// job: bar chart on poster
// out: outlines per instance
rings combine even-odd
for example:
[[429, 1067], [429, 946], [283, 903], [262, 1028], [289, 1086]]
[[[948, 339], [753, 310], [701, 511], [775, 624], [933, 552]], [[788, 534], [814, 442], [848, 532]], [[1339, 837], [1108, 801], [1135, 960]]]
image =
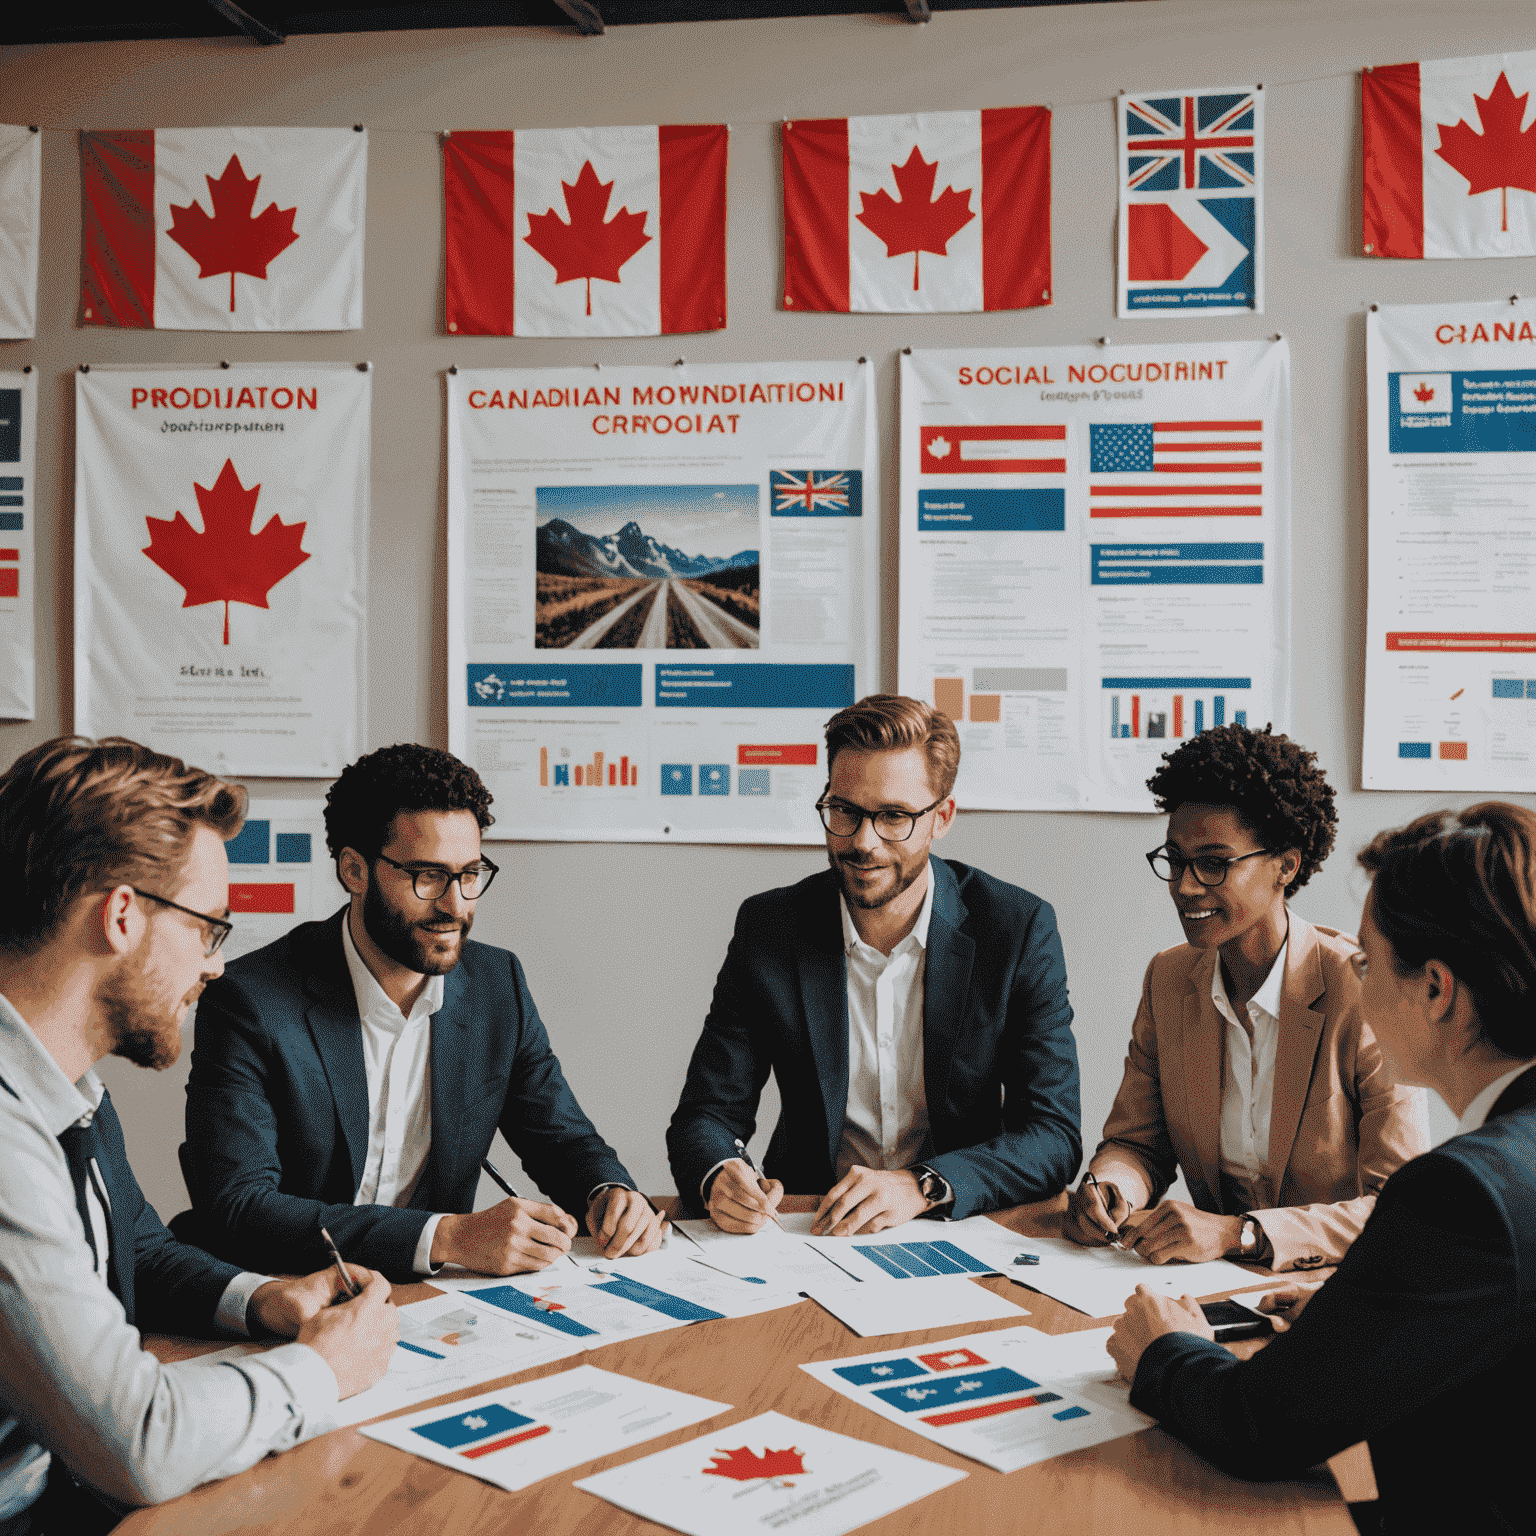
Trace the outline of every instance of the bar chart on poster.
[[251, 800], [241, 833], [225, 843], [230, 868], [229, 905], [234, 928], [223, 951], [227, 959], [250, 952], [281, 937], [299, 923], [324, 919], [348, 899], [336, 876], [325, 843], [323, 801], [258, 800]]

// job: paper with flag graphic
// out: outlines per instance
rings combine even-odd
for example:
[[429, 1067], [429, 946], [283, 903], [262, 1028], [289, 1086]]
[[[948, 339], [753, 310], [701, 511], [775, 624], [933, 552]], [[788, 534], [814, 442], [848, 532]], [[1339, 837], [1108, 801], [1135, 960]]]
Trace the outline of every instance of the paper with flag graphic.
[[1124, 94], [1117, 101], [1119, 148], [1118, 312], [1121, 317], [1202, 313], [1263, 313], [1263, 90], [1258, 86]]
[[1486, 56], [1416, 62], [1365, 69], [1361, 78], [1363, 146], [1363, 250], [1368, 255], [1414, 258], [1508, 257], [1536, 253], [1536, 116], [1531, 99], [1536, 80], [1536, 50]]
[[542, 336], [651, 335], [721, 329], [726, 325], [725, 227], [728, 126], [714, 124], [453, 133], [444, 139], [447, 330], [456, 334]]
[[974, 311], [1031, 307], [1050, 303], [1050, 110], [1041, 106], [913, 115], [786, 121], [782, 132], [785, 236], [785, 308], [802, 311], [909, 312]]
[[730, 1412], [729, 1405], [644, 1382], [586, 1364], [564, 1372], [365, 1426], [362, 1435], [514, 1492], [561, 1472], [652, 1438]]
[[36, 128], [0, 124], [0, 339], [27, 339], [35, 335], [38, 250], [41, 204], [41, 134]]
[[301, 363], [212, 368], [95, 368], [77, 374], [75, 728], [93, 736], [122, 734], [224, 773], [330, 778], [357, 754], [363, 733], [371, 374], [348, 365]]
[[0, 719], [31, 720], [35, 714], [35, 646], [34, 629], [36, 485], [35, 481], [36, 373], [30, 369], [0, 372]]
[[690, 1536], [737, 1536], [744, 1530], [792, 1531], [799, 1536], [839, 1536], [959, 1482], [967, 1473], [831, 1432], [775, 1412], [767, 1412], [691, 1441], [577, 1481], [575, 1486], [627, 1511]]
[[1367, 317], [1369, 547], [1362, 783], [1366, 788], [1442, 792], [1536, 792], [1536, 566], [1527, 554], [1536, 518], [1536, 302], [1495, 302], [1372, 307]]
[[367, 135], [350, 129], [228, 128], [82, 132], [82, 321], [85, 325], [217, 331], [330, 331], [361, 328]]
[[1005, 1473], [1148, 1428], [1155, 1422], [1130, 1406], [1126, 1384], [1115, 1381], [1115, 1368], [1102, 1343], [1111, 1330], [1096, 1330], [1086, 1351], [1075, 1334], [1058, 1339], [1022, 1325], [887, 1353], [802, 1364], [801, 1369], [829, 1388], [883, 1418], [949, 1450]]
[[956, 793], [962, 805], [988, 809], [1153, 810], [1144, 782], [1166, 750], [1212, 726], [1284, 724], [1289, 705], [1289, 355], [1285, 342], [1235, 342], [912, 353], [902, 358], [899, 690], [931, 701], [955, 721], [964, 748]]

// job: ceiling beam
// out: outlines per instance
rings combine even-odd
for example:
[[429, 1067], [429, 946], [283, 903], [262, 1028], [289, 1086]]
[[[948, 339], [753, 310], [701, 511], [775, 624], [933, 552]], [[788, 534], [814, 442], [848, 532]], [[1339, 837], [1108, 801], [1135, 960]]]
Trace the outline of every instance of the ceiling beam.
[[554, 0], [555, 4], [572, 20], [581, 34], [586, 36], [603, 35], [605, 30], [604, 24], [598, 5], [592, 0]]
[[913, 23], [925, 23], [931, 20], [931, 12], [929, 0], [905, 0], [906, 7], [909, 18]]
[[232, 0], [206, 0], [211, 8], [260, 45], [277, 45], [286, 42], [286, 37], [247, 12]]

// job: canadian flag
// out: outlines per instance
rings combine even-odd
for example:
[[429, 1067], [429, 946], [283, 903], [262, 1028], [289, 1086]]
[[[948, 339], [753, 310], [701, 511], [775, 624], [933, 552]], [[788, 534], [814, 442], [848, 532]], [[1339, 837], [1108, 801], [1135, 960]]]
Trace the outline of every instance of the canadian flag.
[[82, 133], [82, 322], [88, 325], [218, 331], [332, 331], [361, 329], [367, 135], [351, 129], [227, 128], [90, 132]]
[[0, 339], [31, 338], [35, 333], [35, 324], [41, 180], [40, 132], [35, 128], [0, 124]]
[[874, 116], [787, 122], [783, 126], [786, 309], [849, 312], [960, 312], [1031, 307], [1050, 303], [1050, 110], [1042, 106], [914, 115]]
[[451, 133], [444, 143], [447, 330], [456, 334], [565, 337], [663, 334], [721, 329], [726, 326], [726, 176], [729, 130], [725, 124]]
[[1366, 255], [1418, 258], [1502, 257], [1536, 253], [1536, 121], [1530, 122], [1532, 86], [1536, 84], [1536, 51], [1375, 67], [1362, 74], [1363, 176], [1363, 242]]

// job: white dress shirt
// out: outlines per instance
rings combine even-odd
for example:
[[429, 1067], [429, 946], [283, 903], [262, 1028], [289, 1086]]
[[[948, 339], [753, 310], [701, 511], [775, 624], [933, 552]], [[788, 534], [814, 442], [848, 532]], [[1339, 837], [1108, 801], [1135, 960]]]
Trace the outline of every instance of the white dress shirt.
[[843, 1133], [834, 1168], [839, 1180], [856, 1164], [875, 1169], [905, 1169], [915, 1162], [929, 1130], [924, 1071], [924, 985], [927, 940], [935, 891], [931, 870], [925, 870], [927, 889], [913, 930], [886, 956], [859, 938], [845, 900], [839, 897], [844, 944], [849, 1034], [849, 1081]]
[[[443, 1006], [444, 976], [430, 975], [407, 1017], [388, 996], [356, 949], [349, 912], [342, 924], [343, 950], [353, 986], [360, 1021], [369, 1105], [369, 1137], [363, 1175], [353, 1203], [407, 1207], [420, 1180], [431, 1146], [430, 1042], [432, 1016]], [[417, 1274], [433, 1273], [430, 1255], [441, 1214], [433, 1214], [423, 1228], [412, 1261]]]
[[1269, 1164], [1270, 1127], [1279, 1029], [1279, 1011], [1288, 950], [1288, 937], [1265, 979], [1246, 1007], [1251, 1029], [1245, 1028], [1227, 997], [1219, 958], [1214, 970], [1211, 993], [1213, 1003], [1227, 1023], [1220, 1126], [1219, 1163], [1221, 1174], [1238, 1185], [1250, 1210], [1273, 1207], [1276, 1195]]
[[[335, 1427], [337, 1383], [327, 1362], [307, 1345], [285, 1344], [263, 1354], [210, 1367], [195, 1360], [164, 1366], [148, 1353], [106, 1281], [108, 1257], [104, 1180], [86, 1178], [87, 1204], [98, 1254], [94, 1266], [59, 1134], [97, 1114], [104, 1089], [93, 1070], [72, 1084], [6, 999], [0, 996], [0, 1226], [6, 1249], [0, 1271], [0, 1520], [26, 1509], [41, 1493], [50, 1460], [49, 1444], [60, 1448], [76, 1475], [122, 1504], [160, 1502]], [[268, 1277], [242, 1273], [227, 1286], [216, 1312], [217, 1323], [243, 1334], [248, 1298]]]
[[1506, 1089], [1516, 1080], [1528, 1071], [1533, 1070], [1533, 1062], [1523, 1062], [1486, 1086], [1470, 1103], [1458, 1122], [1456, 1134], [1463, 1134], [1480, 1128], [1485, 1124], [1489, 1114]]

